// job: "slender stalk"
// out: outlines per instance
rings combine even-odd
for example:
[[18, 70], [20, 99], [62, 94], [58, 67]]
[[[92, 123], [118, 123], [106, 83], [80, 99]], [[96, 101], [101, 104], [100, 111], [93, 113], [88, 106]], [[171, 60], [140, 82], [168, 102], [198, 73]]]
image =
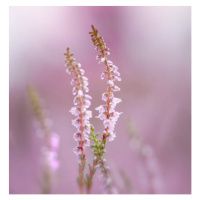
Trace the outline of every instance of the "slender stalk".
[[118, 118], [121, 113], [115, 111], [114, 109], [117, 103], [121, 102], [121, 99], [115, 98], [112, 92], [113, 91], [118, 91], [121, 89], [114, 85], [113, 81], [121, 81], [121, 77], [117, 77], [121, 74], [116, 70], [118, 69], [116, 66], [112, 65], [112, 62], [107, 60], [107, 55], [109, 55], [109, 50], [106, 46], [104, 41], [103, 38], [98, 35], [98, 30], [94, 28], [93, 24], [92, 27], [92, 32], [88, 33], [91, 34], [91, 38], [93, 42], [93, 44], [97, 47], [94, 49], [100, 50], [100, 54], [97, 57], [97, 59], [100, 59], [100, 62], [104, 63], [106, 67], [107, 71], [102, 74], [102, 80], [104, 77], [106, 73], [107, 75], [107, 83], [108, 81], [107, 93], [102, 94], [106, 96], [106, 100], [104, 96], [102, 96], [102, 100], [106, 101], [106, 105], [102, 105], [95, 109], [99, 111], [99, 116], [96, 118], [99, 118], [104, 121], [105, 132], [104, 132], [100, 143], [96, 140], [96, 136], [94, 133], [92, 136], [95, 143], [95, 145], [91, 147], [95, 149], [93, 150], [94, 154], [94, 157], [98, 155], [97, 159], [93, 162], [92, 168], [90, 170], [89, 178], [87, 187], [87, 191], [90, 192], [91, 183], [92, 181], [95, 167], [99, 164], [102, 169], [104, 176], [104, 178], [108, 179], [108, 175], [107, 170], [103, 161], [103, 155], [105, 152], [106, 143], [107, 137], [111, 142], [116, 136], [114, 132], [113, 134], [114, 126]]
[[[83, 172], [84, 174], [84, 169], [85, 155], [83, 145], [83, 122], [82, 107], [82, 97], [80, 97], [80, 116], [79, 114], [81, 125], [81, 137], [80, 146], [81, 144], [82, 158], [84, 159], [81, 159], [81, 170], [79, 171], [80, 183], [80, 193], [84, 193], [83, 189], [84, 183], [84, 177]], [[72, 66], [76, 75], [77, 80], [79, 89], [81, 90], [81, 88], [79, 76], [77, 71], [75, 67], [74, 66], [73, 64]]]

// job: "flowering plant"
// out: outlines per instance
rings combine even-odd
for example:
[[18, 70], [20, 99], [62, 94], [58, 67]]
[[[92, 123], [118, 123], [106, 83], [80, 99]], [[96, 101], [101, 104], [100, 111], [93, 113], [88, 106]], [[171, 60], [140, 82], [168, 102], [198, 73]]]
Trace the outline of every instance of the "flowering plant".
[[30, 100], [32, 105], [33, 111], [36, 116], [39, 123], [40, 129], [42, 133], [42, 136], [44, 140], [44, 145], [42, 149], [43, 167], [42, 194], [47, 194], [51, 192], [52, 185], [55, 172], [57, 171], [60, 165], [60, 163], [58, 159], [57, 158], [57, 154], [59, 146], [59, 135], [56, 133], [50, 130], [50, 128], [47, 122], [47, 119], [40, 99], [39, 96], [33, 86], [29, 85], [28, 88], [28, 92]]
[[[114, 63], [106, 58], [110, 53], [102, 37], [98, 35], [98, 31], [92, 24], [92, 32], [88, 32], [91, 36], [92, 41], [96, 49], [100, 51], [100, 54], [96, 56], [100, 63], [103, 63], [106, 67], [106, 71], [102, 72], [101, 79], [104, 79], [107, 75], [107, 92], [102, 94], [102, 100], [106, 102], [95, 109], [99, 112], [98, 118], [103, 121], [104, 128], [105, 128], [101, 138], [98, 140], [99, 133], [95, 133], [93, 125], [90, 124], [89, 120], [92, 116], [92, 112], [86, 109], [90, 108], [92, 96], [85, 94], [89, 91], [88, 87], [88, 79], [84, 75], [85, 71], [81, 68], [81, 64], [76, 62], [73, 56], [75, 54], [70, 54], [68, 46], [67, 51], [64, 55], [66, 56], [65, 62], [66, 70], [67, 74], [73, 74], [76, 76], [72, 79], [71, 84], [74, 85], [72, 92], [75, 96], [74, 101], [74, 106], [70, 110], [71, 113], [77, 117], [72, 120], [72, 125], [76, 126], [77, 131], [74, 135], [74, 139], [77, 141], [77, 145], [74, 149], [74, 153], [78, 156], [79, 168], [79, 177], [77, 178], [81, 194], [84, 193], [84, 186], [86, 187], [87, 193], [90, 193], [91, 185], [92, 187], [93, 178], [97, 168], [101, 168], [101, 177], [103, 180], [104, 185], [108, 193], [112, 193], [112, 183], [109, 177], [109, 169], [106, 165], [105, 160], [103, 157], [106, 150], [106, 145], [107, 139], [112, 142], [116, 136], [114, 129], [116, 123], [121, 113], [116, 111], [115, 110], [116, 105], [121, 102], [121, 99], [114, 97], [114, 92], [120, 91], [120, 88], [113, 83], [116, 81], [121, 81], [120, 74], [117, 67], [113, 64]], [[89, 145], [93, 152], [93, 164], [88, 164], [89, 168], [89, 172], [85, 177], [84, 172], [86, 161], [85, 148]], [[89, 143], [92, 141], [92, 144]]]

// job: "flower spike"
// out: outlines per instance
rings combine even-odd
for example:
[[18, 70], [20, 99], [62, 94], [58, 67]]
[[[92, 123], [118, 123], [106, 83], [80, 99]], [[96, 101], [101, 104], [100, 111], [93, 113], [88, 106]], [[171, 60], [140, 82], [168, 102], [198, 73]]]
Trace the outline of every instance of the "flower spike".
[[117, 67], [113, 64], [113, 62], [107, 59], [107, 56], [110, 55], [109, 48], [106, 47], [106, 43], [104, 41], [103, 37], [99, 36], [98, 34], [98, 30], [94, 28], [93, 24], [92, 27], [93, 32], [90, 32], [92, 41], [97, 50], [99, 50], [100, 54], [96, 56], [98, 60], [99, 58], [99, 63], [104, 63], [107, 71], [102, 73], [101, 78], [102, 79], [104, 79], [107, 74], [107, 92], [102, 94], [102, 100], [106, 101], [107, 104], [96, 108], [99, 112], [99, 115], [96, 117], [101, 119], [99, 120], [103, 120], [103, 122], [105, 129], [105, 137], [109, 139], [109, 141], [113, 141], [116, 136], [116, 133], [114, 133], [114, 127], [119, 117], [122, 113], [120, 112], [116, 112], [115, 109], [116, 104], [120, 103], [122, 100], [114, 97], [114, 93], [112, 92], [120, 91], [120, 88], [113, 83], [116, 81], [121, 81], [120, 74]]
[[84, 93], [89, 91], [88, 87], [88, 81], [87, 77], [84, 76], [85, 71], [81, 68], [81, 64], [80, 63], [76, 63], [74, 58], [72, 56], [74, 55], [69, 53], [69, 46], [66, 53], [64, 54], [66, 57], [65, 61], [67, 68], [66, 72], [70, 74], [74, 73], [75, 77], [72, 80], [71, 84], [74, 85], [72, 92], [75, 96], [74, 101], [74, 105], [75, 106], [70, 109], [71, 114], [75, 115], [77, 117], [76, 118], [72, 120], [72, 125], [76, 127], [77, 131], [74, 135], [74, 138], [77, 142], [77, 146], [73, 149], [74, 153], [78, 156], [78, 160], [80, 164], [79, 167], [79, 175], [78, 182], [82, 193], [82, 191], [84, 183], [84, 173], [83, 173], [86, 161], [85, 154], [85, 148], [90, 145], [89, 135], [90, 133], [90, 124], [89, 120], [92, 116], [92, 112], [88, 110], [86, 110], [90, 107], [91, 103], [90, 101], [92, 97]]

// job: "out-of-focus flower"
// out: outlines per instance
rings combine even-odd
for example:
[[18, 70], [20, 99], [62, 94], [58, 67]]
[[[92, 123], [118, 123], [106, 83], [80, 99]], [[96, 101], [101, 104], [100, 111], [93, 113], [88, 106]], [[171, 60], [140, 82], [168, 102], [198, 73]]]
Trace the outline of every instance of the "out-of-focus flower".
[[29, 86], [28, 89], [29, 97], [31, 101], [33, 109], [34, 112], [40, 124], [40, 128], [42, 132], [43, 132], [42, 137], [44, 137], [45, 144], [42, 148], [43, 157], [44, 165], [44, 177], [42, 189], [42, 193], [50, 193], [52, 183], [53, 175], [52, 173], [55, 173], [58, 169], [60, 165], [60, 163], [57, 157], [58, 147], [59, 149], [59, 143], [60, 139], [58, 134], [54, 132], [50, 131], [50, 120], [46, 118], [40, 99], [36, 91], [33, 87], [34, 86]]

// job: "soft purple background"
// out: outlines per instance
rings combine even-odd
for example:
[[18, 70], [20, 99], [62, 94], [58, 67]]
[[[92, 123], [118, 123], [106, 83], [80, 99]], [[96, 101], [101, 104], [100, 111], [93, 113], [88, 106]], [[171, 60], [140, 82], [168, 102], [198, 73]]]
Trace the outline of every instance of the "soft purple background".
[[[10, 100], [9, 104], [10, 112], [10, 194], [25, 194], [40, 193], [40, 184], [42, 171], [41, 156], [42, 139], [36, 136], [37, 129], [35, 125], [35, 117], [32, 112], [26, 90], [27, 84], [32, 83], [45, 103], [45, 107], [48, 111], [48, 116], [53, 122], [52, 129], [60, 134], [61, 142], [58, 156], [61, 164], [57, 180], [53, 189], [53, 193], [70, 194], [78, 193], [78, 187], [76, 181], [78, 170], [76, 156], [72, 151], [76, 144], [72, 136], [76, 129], [70, 124], [73, 117], [68, 111], [73, 105], [71, 78], [65, 71], [63, 54], [68, 45], [75, 54], [76, 60], [81, 63], [89, 80], [90, 95], [93, 96], [92, 105], [93, 116], [98, 115], [94, 108], [102, 104], [101, 95], [106, 89], [105, 81], [100, 80], [100, 76], [104, 69], [104, 65], [98, 65], [95, 58], [98, 53], [92, 44], [89, 34], [91, 23], [95, 26], [111, 51], [110, 59], [119, 67], [122, 81], [117, 84], [122, 90], [115, 95], [124, 101], [115, 108], [123, 113], [120, 117], [116, 126], [117, 138], [112, 142], [108, 143], [106, 157], [111, 168], [118, 188], [123, 188], [123, 183], [118, 173], [122, 169], [131, 180], [135, 193], [149, 193], [149, 187], [144, 166], [130, 146], [130, 139], [125, 126], [128, 119], [132, 121], [136, 130], [145, 143], [151, 145], [155, 153], [159, 170], [160, 182], [163, 186], [159, 193], [168, 193], [172, 194], [181, 193], [191, 193], [191, 11], [190, 7], [10, 7]], [[101, 193], [101, 183], [96, 175], [91, 193]], [[91, 121], [94, 125], [96, 130], [101, 132], [103, 128], [102, 122], [94, 117]], [[87, 156], [91, 161], [91, 154], [87, 150]], [[122, 193], [128, 192], [122, 189]]]

